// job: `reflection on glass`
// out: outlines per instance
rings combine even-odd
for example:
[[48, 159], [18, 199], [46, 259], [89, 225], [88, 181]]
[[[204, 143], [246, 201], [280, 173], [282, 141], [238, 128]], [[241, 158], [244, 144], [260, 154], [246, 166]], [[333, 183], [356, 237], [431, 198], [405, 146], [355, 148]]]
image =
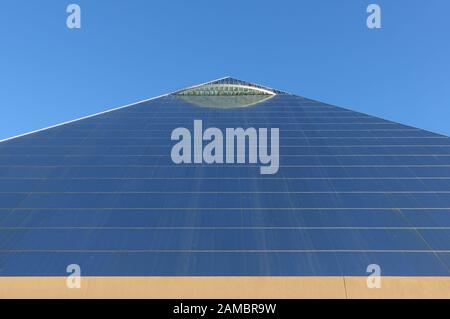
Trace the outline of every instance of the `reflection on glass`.
[[220, 108], [226, 109], [229, 108], [233, 108], [248, 107], [265, 101], [271, 99], [274, 95], [256, 95], [224, 96], [183, 96], [176, 96], [184, 101], [194, 105], [203, 107]]
[[242, 85], [230, 84], [209, 84], [192, 88], [175, 93], [174, 95], [186, 102], [197, 106], [219, 108], [231, 108], [248, 107], [267, 100], [273, 97], [275, 94], [269, 90]]

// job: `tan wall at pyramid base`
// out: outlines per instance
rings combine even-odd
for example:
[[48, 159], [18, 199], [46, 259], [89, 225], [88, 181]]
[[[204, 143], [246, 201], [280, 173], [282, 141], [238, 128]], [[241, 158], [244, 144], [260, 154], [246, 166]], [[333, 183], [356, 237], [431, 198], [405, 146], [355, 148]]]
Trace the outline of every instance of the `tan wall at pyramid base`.
[[367, 277], [82, 277], [80, 289], [68, 289], [66, 285], [66, 277], [0, 277], [0, 298], [144, 298], [177, 299], [230, 298], [241, 299], [245, 298], [254, 299], [287, 298], [297, 299], [304, 298], [450, 298], [450, 277], [383, 277], [381, 289], [368, 289], [366, 283]]

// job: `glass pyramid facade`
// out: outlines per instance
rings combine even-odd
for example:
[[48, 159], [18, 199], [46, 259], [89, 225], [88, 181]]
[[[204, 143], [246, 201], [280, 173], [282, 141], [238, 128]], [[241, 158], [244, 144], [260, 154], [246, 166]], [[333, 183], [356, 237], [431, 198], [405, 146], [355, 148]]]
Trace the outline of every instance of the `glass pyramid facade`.
[[[9, 140], [0, 143], [0, 276], [65, 276], [68, 264], [80, 264], [84, 276], [367, 276], [367, 265], [378, 264], [386, 276], [450, 276], [450, 141], [448, 137], [269, 88], [230, 78], [219, 80]], [[171, 159], [171, 132], [178, 127], [192, 128], [194, 120], [202, 120], [204, 127], [230, 128], [279, 127], [280, 168], [275, 175], [260, 175], [254, 164], [175, 165]]]

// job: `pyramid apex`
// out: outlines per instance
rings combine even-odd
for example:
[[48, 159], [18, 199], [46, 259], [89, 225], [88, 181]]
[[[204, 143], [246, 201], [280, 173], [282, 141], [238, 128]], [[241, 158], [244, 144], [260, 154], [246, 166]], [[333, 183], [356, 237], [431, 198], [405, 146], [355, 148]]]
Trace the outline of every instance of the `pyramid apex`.
[[242, 80], [230, 76], [226, 76], [221, 78], [204, 83], [196, 85], [183, 89], [177, 91], [172, 94], [176, 95], [189, 90], [202, 88], [205, 87], [217, 85], [222, 85], [240, 86], [248, 88], [253, 88], [257, 90], [276, 95], [281, 95], [290, 94], [283, 91], [278, 90], [268, 87]]

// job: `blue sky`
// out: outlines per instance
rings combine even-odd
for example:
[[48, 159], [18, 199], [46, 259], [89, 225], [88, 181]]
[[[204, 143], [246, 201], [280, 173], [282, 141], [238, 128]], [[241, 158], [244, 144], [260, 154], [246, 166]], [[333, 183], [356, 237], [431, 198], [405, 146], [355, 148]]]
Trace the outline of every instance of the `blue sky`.
[[[230, 0], [224, 1], [202, 0], [151, 0], [114, 1], [110, 0], [47, 0], [33, 1], [3, 0], [0, 5], [0, 139], [5, 138], [162, 94], [184, 87], [228, 75], [429, 130], [450, 136], [450, 21], [450, 0], [415, 1], [411, 0], [341, 0], [276, 0]], [[66, 26], [66, 6], [71, 3], [80, 4], [82, 11], [82, 29], [70, 31]], [[366, 25], [366, 8], [372, 2], [382, 7], [382, 30], [369, 30]]]

